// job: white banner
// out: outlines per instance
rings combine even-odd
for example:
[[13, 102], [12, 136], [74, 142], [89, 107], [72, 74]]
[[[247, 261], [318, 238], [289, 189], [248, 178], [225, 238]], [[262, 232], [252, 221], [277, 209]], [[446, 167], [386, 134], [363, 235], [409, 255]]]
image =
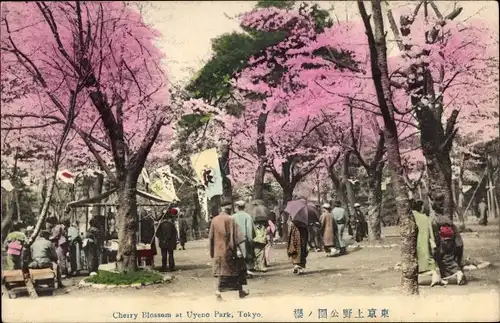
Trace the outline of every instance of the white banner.
[[10, 180], [6, 179], [7, 180], [2, 180], [1, 183], [1, 187], [7, 191], [7, 192], [11, 192], [14, 188], [15, 187], [11, 184]]
[[170, 167], [167, 165], [157, 169], [154, 174], [155, 176], [150, 185], [151, 190], [157, 195], [163, 199], [170, 202], [179, 201], [179, 199], [176, 194], [175, 189], [172, 178], [170, 175]]
[[201, 217], [204, 217], [205, 220], [208, 224], [209, 218], [208, 203], [208, 199], [207, 199], [205, 190], [203, 189], [198, 188], [197, 193], [198, 191], [198, 198], [201, 209]]
[[191, 160], [192, 166], [198, 178], [205, 187], [206, 189], [206, 195], [209, 200], [214, 196], [218, 195], [222, 195], [223, 190], [222, 181], [222, 177], [218, 159], [217, 149], [212, 148], [191, 156]]

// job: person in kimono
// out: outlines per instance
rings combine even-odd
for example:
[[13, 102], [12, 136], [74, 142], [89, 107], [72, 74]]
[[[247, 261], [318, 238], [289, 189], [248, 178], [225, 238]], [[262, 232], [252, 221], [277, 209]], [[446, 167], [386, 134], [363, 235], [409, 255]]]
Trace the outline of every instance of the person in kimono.
[[265, 248], [267, 244], [266, 231], [268, 224], [268, 219], [254, 219], [255, 228], [254, 249], [255, 255], [254, 270], [260, 272], [266, 272], [267, 270], [266, 266], [265, 253]]
[[432, 225], [437, 247], [436, 248], [435, 257], [443, 280], [449, 281], [451, 279], [456, 279], [458, 285], [462, 285], [466, 283], [466, 278], [462, 269], [462, 261], [464, 245], [459, 231], [451, 219], [443, 215], [444, 211], [444, 195], [438, 194], [432, 204]]
[[231, 201], [222, 201], [222, 209], [220, 213], [212, 218], [209, 231], [209, 242], [210, 256], [213, 261], [213, 274], [216, 279], [216, 295], [217, 299], [222, 299], [221, 292], [232, 291], [238, 291], [240, 299], [249, 295], [249, 291], [244, 290], [244, 286], [247, 285], [247, 273], [246, 264], [242, 249], [245, 244], [245, 238], [242, 231], [236, 221], [235, 217], [229, 215], [231, 211], [232, 205]]
[[307, 224], [295, 221], [290, 221], [288, 237], [287, 256], [292, 260], [293, 266], [293, 273], [300, 275], [305, 273], [306, 266], [308, 253], [308, 226]]
[[479, 217], [480, 220], [478, 222], [479, 225], [485, 225], [485, 227], [488, 223], [487, 210], [487, 203], [486, 203], [484, 198], [483, 197], [478, 205], [479, 213], [480, 216]]
[[8, 234], [6, 238], [4, 247], [7, 251], [6, 264], [4, 269], [9, 270], [14, 270], [21, 269], [22, 265], [21, 253], [23, 248], [23, 244], [27, 239], [26, 235], [25, 235], [22, 223], [18, 222], [13, 225], [13, 231]]
[[68, 241], [66, 237], [66, 228], [64, 224], [60, 223], [54, 226], [52, 230], [50, 239], [53, 243], [58, 257], [58, 264], [63, 278], [68, 274], [67, 267], [67, 259], [66, 255], [68, 251], [68, 245], [69, 247]]
[[243, 255], [246, 261], [247, 270], [249, 275], [253, 275], [254, 265], [255, 259], [254, 240], [255, 236], [255, 230], [254, 221], [251, 215], [245, 212], [245, 202], [240, 200], [236, 202], [236, 212], [232, 216], [239, 227], [243, 235], [245, 242], [243, 246], [241, 247]]
[[363, 239], [368, 237], [368, 225], [365, 216], [361, 210], [361, 206], [358, 202], [354, 204], [355, 222], [355, 241], [359, 243], [359, 242], [363, 241]]
[[328, 258], [335, 255], [339, 252], [335, 247], [335, 242], [336, 228], [332, 213], [331, 212], [331, 205], [327, 203], [322, 205], [322, 213], [320, 218], [321, 226], [321, 234], [323, 238], [323, 243], [325, 254]]
[[265, 267], [269, 267], [271, 263], [271, 252], [274, 244], [274, 240], [276, 231], [276, 227], [273, 221], [272, 220], [268, 220], [268, 224], [266, 230], [266, 244], [264, 252], [265, 254]]
[[81, 260], [82, 241], [78, 227], [78, 222], [72, 222], [68, 229], [69, 250], [70, 266], [70, 274], [75, 275], [82, 270], [81, 265], [80, 258]]
[[53, 243], [49, 240], [51, 233], [46, 230], [41, 230], [38, 237], [32, 244], [30, 249], [30, 259], [29, 268], [39, 269], [46, 268], [52, 268], [56, 274], [57, 279], [59, 288], [63, 287], [61, 271], [58, 262], [59, 258], [57, 254], [56, 249]]
[[166, 272], [167, 268], [167, 262], [168, 264], [168, 270], [171, 271], [175, 270], [175, 265], [174, 252], [177, 246], [178, 234], [174, 221], [172, 214], [167, 214], [162, 222], [161, 221], [156, 232], [156, 237], [158, 240], [161, 251], [162, 261], [162, 265], [161, 270]]
[[412, 212], [418, 229], [417, 240], [417, 257], [419, 274], [428, 273], [429, 271], [432, 275], [431, 287], [437, 284], [446, 284], [446, 282], [441, 279], [439, 268], [433, 256], [436, 249], [436, 243], [431, 222], [428, 217], [423, 212], [423, 201], [419, 200], [412, 201]]
[[184, 213], [180, 212], [179, 211], [178, 220], [178, 225], [179, 243], [180, 245], [179, 250], [185, 250], [185, 245], [187, 241], [187, 235], [188, 227], [187, 222], [185, 218]]
[[341, 202], [339, 201], [335, 201], [335, 206], [332, 211], [332, 214], [337, 226], [337, 238], [338, 246], [340, 250], [340, 254], [345, 254], [346, 252], [346, 247], [345, 243], [343, 239], [343, 236], [346, 224], [347, 224], [348, 220], [347, 214], [345, 209], [341, 207]]

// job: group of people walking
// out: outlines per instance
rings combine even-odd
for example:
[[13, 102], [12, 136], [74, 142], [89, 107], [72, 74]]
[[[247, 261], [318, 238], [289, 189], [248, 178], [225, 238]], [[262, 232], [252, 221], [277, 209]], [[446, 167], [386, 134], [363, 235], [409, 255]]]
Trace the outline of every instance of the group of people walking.
[[252, 277], [255, 271], [265, 272], [271, 261], [271, 250], [276, 229], [274, 223], [266, 218], [253, 217], [245, 211], [245, 201], [236, 202], [236, 211], [232, 216], [232, 201], [224, 201], [221, 206], [221, 212], [211, 220], [209, 234], [209, 243], [210, 255], [213, 260], [213, 273], [216, 278], [216, 295], [218, 299], [222, 298], [221, 293], [225, 291], [236, 290], [242, 299], [250, 293], [243, 288], [247, 283], [247, 278]]

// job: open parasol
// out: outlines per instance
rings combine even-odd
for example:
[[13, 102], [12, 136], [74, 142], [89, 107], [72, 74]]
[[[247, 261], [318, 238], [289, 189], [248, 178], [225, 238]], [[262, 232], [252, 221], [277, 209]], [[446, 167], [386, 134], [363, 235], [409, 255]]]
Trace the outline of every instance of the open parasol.
[[288, 213], [291, 221], [299, 222], [308, 225], [311, 223], [319, 222], [319, 210], [313, 205], [309, 204], [304, 200], [294, 200], [289, 202], [288, 202], [284, 212]]
[[248, 213], [253, 217], [254, 222], [267, 222], [270, 218], [270, 210], [267, 208], [262, 200], [255, 200], [249, 203]]

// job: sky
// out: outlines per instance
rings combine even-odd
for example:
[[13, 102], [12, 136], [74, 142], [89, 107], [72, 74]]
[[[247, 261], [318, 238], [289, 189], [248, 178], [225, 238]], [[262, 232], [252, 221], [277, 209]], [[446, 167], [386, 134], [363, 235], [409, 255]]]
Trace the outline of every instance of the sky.
[[[162, 37], [158, 41], [158, 46], [165, 51], [167, 58], [165, 62], [171, 81], [175, 83], [185, 84], [211, 57], [211, 39], [223, 34], [235, 31], [240, 31], [237, 15], [252, 9], [256, 2], [252, 1], [171, 1], [141, 2], [146, 22], [162, 33]], [[473, 17], [482, 19], [489, 23], [498, 32], [499, 9], [496, 1], [435, 1], [443, 14], [449, 13], [457, 4], [464, 8], [458, 20], [463, 20]], [[334, 20], [341, 21], [359, 19], [358, 7], [355, 1], [318, 1], [321, 7], [330, 11]], [[389, 5], [393, 9], [409, 3], [400, 1], [390, 1]], [[388, 46], [389, 55], [396, 53], [394, 46]], [[367, 11], [371, 6], [367, 4]], [[416, 1], [411, 1], [414, 5]]]

